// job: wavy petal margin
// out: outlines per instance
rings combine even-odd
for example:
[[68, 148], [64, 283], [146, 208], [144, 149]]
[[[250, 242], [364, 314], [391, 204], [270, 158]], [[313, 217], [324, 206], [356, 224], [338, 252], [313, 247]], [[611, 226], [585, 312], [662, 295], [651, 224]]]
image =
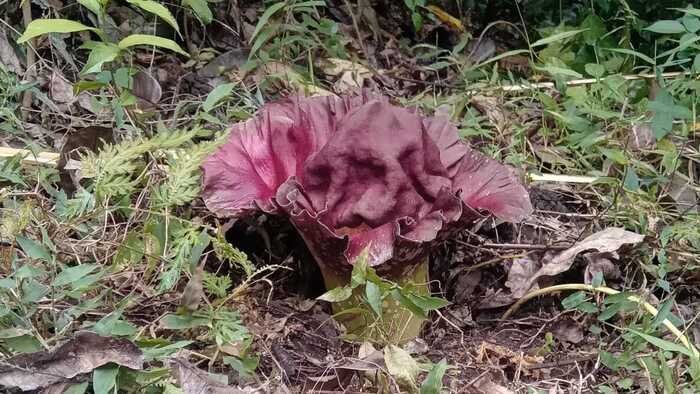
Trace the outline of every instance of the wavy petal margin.
[[527, 191], [512, 169], [473, 150], [461, 141], [455, 128], [446, 118], [422, 116], [415, 111], [391, 105], [386, 98], [370, 93], [355, 96], [302, 98], [297, 97], [265, 106], [255, 118], [234, 126], [229, 141], [205, 161], [203, 197], [208, 208], [219, 216], [237, 216], [256, 209], [287, 214], [304, 239], [324, 273], [349, 272], [352, 263], [364, 248], [369, 248], [370, 264], [389, 277], [400, 277], [417, 261], [423, 259], [432, 241], [470, 225], [484, 213], [491, 213], [504, 220], [519, 221], [531, 213], [532, 209]]

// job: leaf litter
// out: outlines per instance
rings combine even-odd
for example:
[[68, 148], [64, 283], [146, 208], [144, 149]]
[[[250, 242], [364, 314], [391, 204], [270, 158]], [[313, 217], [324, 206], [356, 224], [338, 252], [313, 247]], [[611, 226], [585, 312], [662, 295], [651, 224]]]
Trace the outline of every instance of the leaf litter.
[[17, 387], [23, 390], [34, 390], [39, 389], [70, 380], [75, 377], [92, 371], [107, 364], [112, 363], [131, 369], [138, 370], [143, 368], [144, 358], [140, 349], [129, 340], [110, 337], [104, 337], [91, 332], [79, 332], [69, 341], [49, 352], [45, 351], [33, 353], [23, 354], [5, 360], [0, 368], [0, 386]]

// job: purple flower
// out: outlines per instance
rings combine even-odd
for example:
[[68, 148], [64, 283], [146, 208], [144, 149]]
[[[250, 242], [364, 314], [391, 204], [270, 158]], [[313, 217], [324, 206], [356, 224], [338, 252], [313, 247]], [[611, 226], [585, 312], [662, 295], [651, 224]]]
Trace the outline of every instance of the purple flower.
[[400, 278], [424, 258], [432, 241], [464, 228], [489, 213], [507, 221], [519, 221], [531, 213], [532, 209], [526, 189], [519, 181], [513, 170], [479, 153], [460, 141], [456, 128], [445, 118], [421, 116], [417, 111], [394, 106], [384, 97], [365, 92], [361, 95], [341, 97], [295, 97], [265, 106], [256, 117], [233, 126], [230, 139], [204, 162], [203, 198], [208, 208], [221, 217], [239, 216], [256, 210], [287, 215], [303, 237], [323, 272], [328, 285], [329, 277], [348, 276], [353, 260], [368, 247], [368, 264], [389, 278]]

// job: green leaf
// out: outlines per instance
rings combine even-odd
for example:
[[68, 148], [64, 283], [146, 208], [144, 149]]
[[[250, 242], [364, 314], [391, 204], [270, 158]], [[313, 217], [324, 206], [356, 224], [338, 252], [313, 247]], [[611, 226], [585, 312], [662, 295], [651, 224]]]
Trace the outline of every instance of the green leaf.
[[5, 339], [19, 337], [31, 333], [31, 331], [26, 329], [14, 327], [9, 328], [1, 329], [0, 330], [0, 339]]
[[661, 89], [657, 93], [655, 100], [649, 103], [648, 109], [654, 111], [654, 116], [651, 123], [651, 127], [657, 140], [661, 140], [665, 136], [672, 131], [674, 117], [675, 118], [686, 119], [692, 119], [692, 113], [688, 108], [676, 104], [673, 97], [665, 89]]
[[585, 65], [585, 71], [590, 75], [596, 78], [601, 78], [605, 73], [605, 67], [599, 64], [594, 63], [590, 63]]
[[442, 381], [445, 373], [451, 367], [447, 364], [445, 359], [441, 359], [439, 363], [433, 365], [425, 379], [422, 384], [420, 388], [420, 394], [441, 394], [443, 385]]
[[190, 8], [200, 21], [205, 25], [211, 23], [213, 19], [213, 15], [206, 0], [183, 0], [182, 5]]
[[645, 28], [645, 29], [656, 33], [665, 34], [673, 34], [682, 33], [686, 31], [684, 26], [679, 22], [675, 20], [660, 20]]
[[170, 314], [163, 317], [160, 321], [161, 326], [166, 329], [176, 330], [187, 329], [196, 327], [201, 326], [205, 326], [209, 324], [209, 319], [202, 317], [191, 315], [182, 315]]
[[406, 296], [416, 305], [423, 310], [426, 311], [436, 310], [444, 307], [449, 305], [449, 301], [439, 297], [435, 297], [429, 296], [419, 295], [411, 293], [407, 293]]
[[381, 291], [378, 285], [372, 282], [366, 282], [365, 289], [365, 293], [368, 302], [372, 309], [379, 318], [383, 317], [382, 316], [382, 296]]
[[602, 48], [603, 50], [624, 54], [629, 55], [640, 58], [642, 60], [643, 60], [651, 65], [655, 65], [656, 64], [655, 60], [648, 56], [639, 52], [630, 49], [624, 48]]
[[629, 331], [642, 338], [651, 344], [663, 350], [667, 351], [680, 353], [690, 357], [694, 357], [692, 351], [683, 345], [672, 342], [653, 336], [643, 333], [633, 329], [629, 329]]
[[574, 308], [586, 300], [586, 293], [580, 291], [577, 292], [573, 293], [561, 301], [562, 306], [566, 309], [572, 309]]
[[623, 183], [625, 189], [632, 191], [638, 191], [640, 187], [640, 183], [639, 178], [635, 170], [632, 166], [628, 166], [626, 170], [625, 177]]
[[121, 40], [118, 44], [119, 48], [124, 49], [134, 46], [141, 45], [154, 46], [171, 50], [187, 57], [190, 55], [182, 49], [175, 41], [158, 36], [143, 34], [132, 34]]
[[59, 273], [53, 283], [53, 286], [59, 287], [68, 284], [75, 282], [84, 277], [99, 267], [95, 264], [83, 264], [65, 269]]
[[157, 16], [164, 20], [167, 23], [175, 30], [179, 33], [179, 27], [174, 17], [168, 8], [159, 3], [155, 1], [149, 0], [128, 0], [129, 3], [137, 6], [140, 8]]
[[339, 302], [347, 300], [352, 294], [352, 289], [347, 286], [340, 286], [329, 291], [316, 298], [319, 300], [330, 302]]
[[249, 55], [249, 59], [253, 58], [253, 57], [268, 40], [276, 35], [278, 30], [278, 26], [273, 26], [264, 29], [259, 35], [251, 47]]
[[696, 33], [696, 32], [700, 31], [700, 20], [699, 18], [694, 16], [686, 15], [681, 20], [687, 31], [691, 33]]
[[397, 382], [406, 387], [414, 388], [417, 376], [420, 371], [417, 363], [410, 354], [401, 348], [392, 344], [390, 344], [384, 348], [384, 360], [389, 374], [395, 378]]
[[119, 367], [113, 364], [109, 364], [96, 369], [93, 372], [93, 390], [95, 394], [109, 394], [116, 385], [116, 378], [119, 371]]
[[17, 337], [7, 338], [3, 340], [3, 343], [13, 350], [22, 353], [30, 353], [39, 351], [43, 349], [42, 345], [36, 338], [31, 335], [25, 335]]
[[415, 30], [420, 31], [423, 25], [423, 19], [420, 13], [414, 11], [411, 15], [412, 22]]
[[64, 394], [82, 394], [86, 392], [88, 386], [88, 382], [81, 382], [83, 383], [78, 383], [74, 384], [67, 388]]
[[223, 356], [223, 362], [231, 367], [238, 372], [241, 378], [246, 379], [252, 377], [259, 364], [259, 356], [249, 356], [235, 357]]
[[421, 308], [416, 305], [398, 289], [395, 289], [390, 292], [391, 297], [400, 303], [400, 305], [407, 309], [417, 316], [424, 319], [427, 318], [426, 312]]
[[[270, 18], [277, 12], [287, 5], [287, 1], [281, 1], [281, 2], [274, 4], [266, 9], [258, 21], [254, 31], [250, 38], [250, 43], [252, 44], [257, 36], [261, 31], [267, 24]], [[255, 52], [252, 50], [251, 48], [251, 52]]]
[[588, 30], [589, 29], [578, 29], [580, 30], [575, 30], [562, 32], [543, 38], [531, 44], [531, 47], [536, 47], [546, 45], [551, 43], [558, 42], [571, 37]]
[[115, 60], [119, 55], [121, 51], [119, 47], [110, 43], [101, 43], [97, 42], [93, 47], [90, 53], [86, 64], [80, 74], [87, 74], [100, 72], [104, 64]]
[[367, 257], [364, 251], [354, 263], [351, 275], [351, 281], [350, 288], [356, 288], [357, 286], [365, 284], [367, 279]]
[[78, 2], [82, 5], [87, 8], [100, 18], [103, 15], [104, 11], [104, 5], [98, 0], [78, 0]]
[[29, 23], [22, 35], [18, 38], [17, 43], [23, 43], [35, 37], [50, 33], [70, 33], [88, 30], [96, 32], [99, 32], [99, 30], [82, 24], [75, 21], [64, 19], [36, 19]]
[[693, 15], [699, 17], [700, 17], [700, 9], [695, 8], [690, 6], [686, 7], [688, 8], [670, 8], [673, 10], [682, 12], [686, 14], [687, 15]]
[[561, 75], [568, 76], [575, 78], [582, 78], [581, 74], [573, 70], [567, 68], [550, 65], [546, 65], [539, 67], [536, 66], [535, 69], [543, 71], [553, 76]]
[[208, 113], [222, 100], [230, 95], [232, 91], [235, 86], [233, 83], [227, 83], [218, 86], [213, 89], [207, 96], [202, 106], [203, 110]]
[[700, 54], [698, 54], [697, 56], [696, 54], [693, 64], [693, 71], [696, 73], [700, 73]]
[[46, 262], [50, 262], [52, 260], [51, 255], [47, 248], [33, 240], [22, 236], [17, 234], [16, 240], [19, 245], [28, 257], [35, 260], [42, 260]]

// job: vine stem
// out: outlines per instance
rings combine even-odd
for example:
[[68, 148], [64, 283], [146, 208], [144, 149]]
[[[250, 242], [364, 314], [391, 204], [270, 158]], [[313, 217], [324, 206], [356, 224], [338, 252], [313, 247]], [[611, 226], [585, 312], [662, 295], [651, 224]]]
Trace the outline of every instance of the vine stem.
[[[550, 293], [568, 290], [576, 290], [585, 291], [593, 293], [597, 292], [609, 295], [615, 295], [621, 292], [604, 286], [594, 287], [592, 285], [580, 284], [562, 284], [536, 290], [529, 293], [524, 296], [514, 304], [502, 315], [501, 319], [504, 320], [513, 315], [523, 304], [532, 299]], [[675, 335], [682, 345], [689, 349], [694, 358], [700, 358], [700, 354], [696, 348], [680, 330], [668, 319], [664, 319], [662, 323], [669, 331]], [[655, 317], [658, 315], [658, 310], [651, 304], [634, 295], [626, 296], [628, 301], [633, 302], [641, 306], [650, 314]]]

